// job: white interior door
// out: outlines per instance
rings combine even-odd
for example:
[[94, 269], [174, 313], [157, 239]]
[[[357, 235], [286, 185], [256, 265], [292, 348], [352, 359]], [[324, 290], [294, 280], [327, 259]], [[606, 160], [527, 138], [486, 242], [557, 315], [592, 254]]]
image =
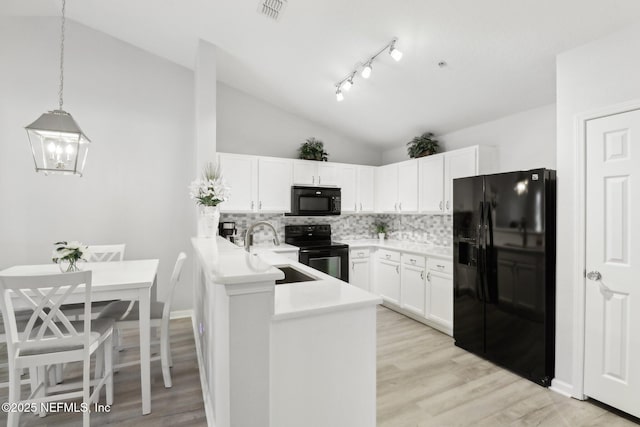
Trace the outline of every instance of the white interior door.
[[587, 122], [586, 159], [586, 264], [587, 270], [585, 332], [585, 366], [584, 389], [586, 395], [636, 416], [640, 416], [640, 288], [638, 280], [640, 276], [640, 259], [635, 258], [640, 255], [640, 228], [630, 219], [636, 217], [640, 211], [640, 185], [634, 182], [640, 178], [640, 138], [640, 111], [633, 111], [594, 120]]

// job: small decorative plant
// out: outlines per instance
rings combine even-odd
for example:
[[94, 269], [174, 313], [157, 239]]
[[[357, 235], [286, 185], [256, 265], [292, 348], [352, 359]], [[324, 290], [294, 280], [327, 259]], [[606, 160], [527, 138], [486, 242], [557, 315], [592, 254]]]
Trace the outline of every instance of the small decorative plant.
[[190, 191], [190, 198], [196, 201], [197, 205], [206, 206], [216, 206], [220, 203], [228, 200], [230, 194], [230, 190], [223, 178], [220, 171], [219, 166], [213, 166], [210, 162], [204, 170], [201, 178], [192, 181], [189, 187]]
[[328, 153], [324, 149], [324, 143], [321, 141], [313, 137], [309, 137], [300, 147], [299, 150], [299, 158], [305, 160], [328, 161]]
[[376, 231], [376, 233], [381, 234], [381, 233], [386, 234], [388, 231], [388, 224], [385, 222], [381, 221], [377, 221], [373, 224]]
[[89, 251], [88, 246], [76, 241], [69, 242], [61, 241], [54, 243], [55, 247], [52, 256], [52, 261], [60, 265], [61, 271], [66, 272], [70, 272], [79, 271], [78, 262], [80, 260], [88, 261]]
[[426, 132], [419, 136], [414, 137], [411, 141], [407, 143], [408, 149], [407, 148], [408, 155], [412, 158], [417, 158], [437, 153], [439, 147], [438, 142], [434, 137], [434, 134], [430, 132]]

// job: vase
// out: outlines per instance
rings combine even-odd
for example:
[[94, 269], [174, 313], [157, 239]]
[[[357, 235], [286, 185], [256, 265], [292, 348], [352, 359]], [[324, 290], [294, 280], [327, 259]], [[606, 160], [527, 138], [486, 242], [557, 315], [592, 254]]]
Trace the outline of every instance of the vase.
[[220, 212], [218, 206], [205, 206], [202, 210], [200, 218], [201, 218], [201, 233], [202, 237], [210, 238], [215, 237], [218, 231], [218, 226], [220, 218]]
[[74, 272], [81, 271], [80, 264], [77, 260], [59, 259], [57, 262], [59, 268], [61, 272], [65, 273], [68, 272]]
[[379, 241], [380, 243], [384, 243], [385, 235], [385, 233], [378, 233]]

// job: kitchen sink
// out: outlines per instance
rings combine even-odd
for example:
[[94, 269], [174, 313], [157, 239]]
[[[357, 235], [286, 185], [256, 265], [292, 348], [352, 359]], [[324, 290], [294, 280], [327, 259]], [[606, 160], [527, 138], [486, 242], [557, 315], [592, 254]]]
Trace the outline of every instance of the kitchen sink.
[[294, 268], [290, 266], [275, 266], [285, 274], [284, 279], [276, 280], [276, 285], [282, 284], [304, 282], [309, 281], [313, 281], [317, 280], [317, 278], [304, 273], [299, 270]]

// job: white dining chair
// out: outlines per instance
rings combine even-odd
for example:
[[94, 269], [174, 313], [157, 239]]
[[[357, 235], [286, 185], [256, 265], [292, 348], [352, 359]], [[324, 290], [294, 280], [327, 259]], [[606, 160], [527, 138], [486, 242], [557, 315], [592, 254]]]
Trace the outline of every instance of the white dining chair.
[[[91, 305], [91, 271], [44, 275], [14, 276], [0, 276], [0, 307], [6, 326], [9, 372], [9, 404], [22, 404], [54, 402], [82, 397], [83, 403], [89, 407], [98, 402], [102, 388], [106, 388], [106, 403], [110, 406], [113, 402], [112, 338], [114, 321], [106, 319], [92, 321], [90, 313]], [[72, 362], [83, 362], [82, 382], [61, 386], [47, 384], [47, 369], [54, 365]], [[73, 293], [82, 294], [85, 314], [83, 321], [71, 321], [59, 308]], [[21, 399], [21, 387], [20, 376], [24, 367], [36, 371], [36, 385], [27, 399]], [[15, 306], [31, 309], [32, 313], [23, 332], [19, 334]], [[91, 380], [90, 359], [95, 353], [97, 362], [103, 367], [99, 378]], [[18, 426], [20, 412], [9, 412], [6, 424], [10, 427]], [[90, 412], [86, 410], [83, 414], [83, 427], [90, 427]]]
[[[170, 324], [171, 305], [175, 288], [179, 281], [183, 265], [187, 257], [185, 253], [181, 252], [178, 256], [173, 270], [164, 302], [152, 301], [150, 313], [150, 326], [153, 328], [160, 328], [160, 357], [162, 368], [164, 384], [166, 388], [172, 387], [172, 382], [169, 368], [172, 366], [172, 362], [169, 337], [170, 332], [169, 328]], [[117, 330], [139, 328], [139, 306], [137, 300], [133, 305], [126, 301], [117, 301], [111, 303], [99, 314], [97, 319], [102, 319], [106, 318], [115, 320]], [[150, 359], [158, 361], [158, 357]]]
[[[126, 248], [126, 244], [111, 244], [109, 245], [89, 245], [88, 248], [89, 257], [88, 262], [119, 262], [123, 261]], [[62, 308], [66, 315], [75, 318], [75, 320], [80, 320], [83, 314], [83, 308], [82, 304], [65, 304]], [[91, 312], [94, 317], [112, 301], [98, 301], [91, 304]]]

